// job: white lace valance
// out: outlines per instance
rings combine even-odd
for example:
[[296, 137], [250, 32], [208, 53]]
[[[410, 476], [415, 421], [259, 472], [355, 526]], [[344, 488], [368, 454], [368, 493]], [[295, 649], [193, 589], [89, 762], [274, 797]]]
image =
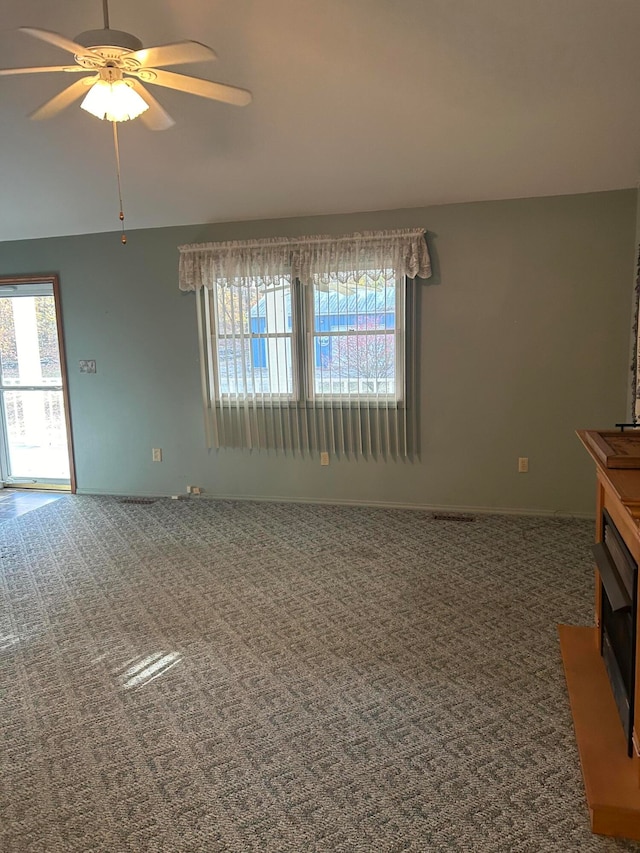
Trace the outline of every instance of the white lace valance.
[[296, 238], [276, 238], [260, 240], [194, 244], [180, 246], [179, 287], [185, 292], [213, 286], [216, 281], [224, 280], [231, 285], [236, 280], [257, 276], [263, 279], [291, 275], [306, 284], [315, 276], [348, 274], [354, 271], [391, 268], [410, 278], [427, 278], [431, 276], [431, 264], [425, 237], [425, 229], [403, 229], [397, 230], [365, 232], [339, 236], [321, 235]]

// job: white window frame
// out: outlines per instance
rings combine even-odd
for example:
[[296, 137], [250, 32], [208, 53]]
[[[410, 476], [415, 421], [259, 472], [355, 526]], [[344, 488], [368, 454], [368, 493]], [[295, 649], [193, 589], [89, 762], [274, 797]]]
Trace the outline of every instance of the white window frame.
[[212, 402], [217, 406], [223, 407], [236, 400], [262, 406], [279, 405], [303, 406], [308, 403], [337, 406], [357, 406], [364, 404], [370, 407], [378, 406], [387, 408], [391, 405], [402, 405], [406, 398], [406, 284], [404, 275], [395, 274], [395, 323], [392, 331], [375, 329], [325, 333], [332, 338], [352, 335], [393, 335], [395, 350], [394, 393], [372, 394], [349, 391], [342, 393], [315, 393], [315, 340], [322, 335], [315, 331], [314, 289], [312, 285], [304, 285], [297, 279], [291, 278], [291, 332], [249, 332], [245, 338], [250, 341], [283, 338], [290, 341], [292, 393], [241, 393], [220, 391], [222, 375], [218, 343], [223, 340], [242, 340], [244, 335], [218, 334], [217, 289], [222, 287], [217, 281], [208, 294], [208, 309], [205, 313], [205, 333], [210, 343], [207, 360]]
[[[211, 343], [209, 350], [209, 371], [211, 375], [215, 401], [218, 406], [234, 400], [257, 402], [262, 405], [296, 403], [300, 400], [300, 382], [299, 377], [301, 373], [296, 356], [298, 334], [297, 327], [297, 311], [295, 307], [295, 292], [299, 283], [294, 279], [290, 279], [291, 307], [291, 332], [262, 332], [254, 333], [250, 331], [245, 335], [218, 334], [219, 322], [217, 289], [223, 287], [217, 283], [208, 295], [207, 328], [207, 336]], [[221, 392], [222, 373], [220, 368], [219, 345], [220, 340], [244, 340], [250, 341], [282, 339], [290, 341], [292, 393], [255, 393]], [[263, 291], [263, 297], [267, 291]]]
[[[314, 366], [315, 340], [322, 335], [315, 332], [315, 317], [313, 291], [313, 286], [303, 287], [305, 307], [305, 314], [308, 332], [305, 337], [306, 343], [307, 372], [306, 377], [306, 400], [338, 404], [351, 403], [355, 405], [361, 403], [387, 405], [391, 403], [401, 404], [405, 398], [405, 371], [406, 361], [405, 340], [406, 316], [405, 293], [405, 277], [395, 274], [395, 304], [394, 308], [395, 324], [393, 332], [395, 351], [395, 389], [393, 394], [370, 394], [346, 392], [342, 394], [316, 394], [315, 389], [315, 370]], [[356, 330], [355, 335], [379, 335], [382, 331], [376, 330]], [[348, 331], [342, 332], [327, 332], [328, 337], [349, 337], [352, 333]], [[386, 330], [381, 334], [392, 334]], [[363, 378], [358, 376], [358, 382]]]

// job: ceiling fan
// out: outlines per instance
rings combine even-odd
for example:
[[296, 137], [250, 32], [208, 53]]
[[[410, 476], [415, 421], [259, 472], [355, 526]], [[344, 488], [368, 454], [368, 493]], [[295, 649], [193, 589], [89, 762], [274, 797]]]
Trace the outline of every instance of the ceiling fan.
[[175, 122], [143, 84], [148, 84], [176, 90], [237, 106], [246, 106], [253, 99], [250, 91], [224, 84], [160, 69], [169, 66], [215, 59], [216, 53], [207, 46], [195, 41], [184, 41], [145, 48], [136, 36], [126, 32], [110, 29], [109, 22], [108, 0], [103, 0], [104, 28], [83, 32], [72, 40], [51, 31], [30, 27], [19, 27], [22, 32], [71, 53], [75, 61], [75, 65], [45, 66], [0, 69], [0, 76], [53, 72], [78, 73], [84, 75], [31, 113], [30, 118], [38, 120], [51, 118], [84, 96], [81, 106], [99, 118], [117, 122], [139, 117], [150, 130], [165, 130]]

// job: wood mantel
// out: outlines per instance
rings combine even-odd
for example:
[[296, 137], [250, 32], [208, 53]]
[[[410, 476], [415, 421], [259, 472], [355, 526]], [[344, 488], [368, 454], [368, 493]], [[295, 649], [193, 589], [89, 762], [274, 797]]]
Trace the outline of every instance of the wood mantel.
[[[595, 627], [559, 626], [560, 642], [580, 758], [593, 831], [601, 834], [640, 840], [640, 760], [638, 747], [640, 743], [640, 647], [636, 649], [635, 708], [633, 731], [634, 754], [632, 758], [627, 757], [625, 737], [599, 649], [600, 577], [595, 568]], [[580, 430], [577, 434], [595, 463], [597, 479], [597, 507], [595, 541], [600, 541], [602, 533], [602, 510], [606, 509], [617, 527], [634, 559], [640, 564], [640, 468], [607, 467], [596, 431]], [[636, 641], [640, 646], [640, 629]]]

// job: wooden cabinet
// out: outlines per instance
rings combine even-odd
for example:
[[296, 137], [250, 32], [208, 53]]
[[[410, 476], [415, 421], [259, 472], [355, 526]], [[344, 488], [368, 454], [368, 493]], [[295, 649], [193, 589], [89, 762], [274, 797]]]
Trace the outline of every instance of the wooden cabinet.
[[[640, 649], [636, 649], [635, 707], [633, 725], [633, 757], [628, 757], [626, 740], [605, 667], [600, 652], [600, 575], [595, 567], [595, 625], [589, 627], [559, 626], [560, 642], [593, 832], [640, 840]], [[615, 453], [607, 457], [606, 443], [593, 438], [604, 434], [579, 430], [578, 436], [594, 461], [597, 479], [597, 509], [594, 541], [601, 542], [603, 510], [607, 511], [633, 558], [640, 564], [640, 468], [629, 467], [629, 459], [618, 441], [609, 443]], [[621, 458], [626, 467], [608, 467], [608, 461], [618, 465]], [[633, 432], [632, 444], [640, 441], [640, 432]], [[637, 633], [636, 645], [640, 644], [640, 629]]]

